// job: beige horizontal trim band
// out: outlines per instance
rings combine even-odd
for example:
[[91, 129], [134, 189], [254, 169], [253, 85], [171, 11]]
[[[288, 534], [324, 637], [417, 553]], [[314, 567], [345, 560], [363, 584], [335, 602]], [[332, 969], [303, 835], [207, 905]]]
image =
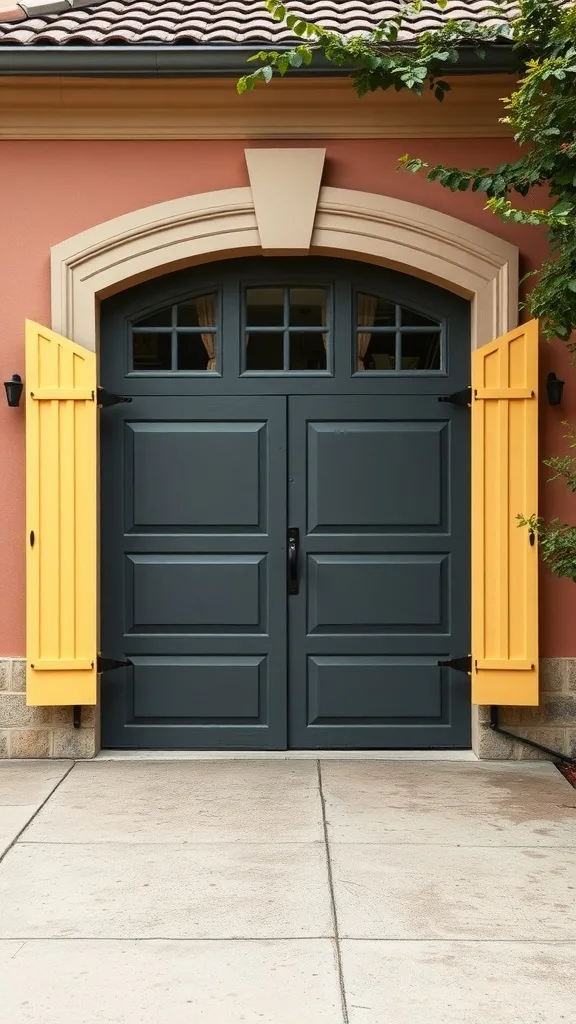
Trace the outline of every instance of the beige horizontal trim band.
[[521, 388], [512, 388], [508, 389], [475, 389], [474, 394], [475, 400], [503, 400], [526, 399], [536, 398], [535, 392], [529, 389]]
[[452, 78], [452, 91], [441, 105], [428, 91], [420, 98], [408, 93], [377, 92], [358, 98], [349, 79], [311, 79], [297, 77], [278, 80], [239, 97], [233, 79], [103, 79], [52, 77], [8, 77], [0, 79], [0, 139], [251, 139], [404, 138], [501, 137], [510, 135], [508, 126], [500, 122], [503, 112], [501, 97], [513, 91], [514, 76], [496, 75], [492, 76], [464, 76]]
[[94, 391], [89, 389], [68, 389], [64, 388], [60, 389], [56, 388], [52, 389], [41, 389], [30, 393], [31, 398], [38, 401], [45, 400], [53, 400], [66, 401], [71, 400], [75, 401], [86, 400], [94, 400]]
[[32, 662], [30, 667], [36, 671], [71, 670], [94, 670], [94, 660], [44, 660], [46, 659]]

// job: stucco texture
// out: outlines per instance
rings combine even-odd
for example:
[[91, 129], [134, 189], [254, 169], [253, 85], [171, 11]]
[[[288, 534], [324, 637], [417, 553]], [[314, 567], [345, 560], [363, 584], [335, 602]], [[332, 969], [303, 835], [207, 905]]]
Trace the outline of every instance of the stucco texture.
[[[50, 247], [100, 222], [155, 203], [201, 192], [249, 185], [243, 148], [268, 145], [263, 142], [221, 141], [1, 141], [0, 162], [2, 169], [2, 231], [0, 235], [0, 270], [3, 287], [0, 371], [3, 380], [24, 368], [24, 318], [50, 325]], [[498, 235], [519, 247], [521, 254], [521, 275], [537, 266], [547, 250], [544, 235], [532, 228], [503, 224], [483, 209], [482, 197], [470, 194], [452, 194], [415, 176], [396, 172], [397, 157], [407, 151], [434, 162], [481, 165], [500, 162], [514, 155], [514, 145], [507, 140], [483, 139], [404, 140], [306, 140], [301, 146], [326, 146], [327, 156], [323, 184], [393, 196], [447, 213]], [[24, 409], [9, 409], [3, 400], [0, 404], [0, 464], [3, 484], [0, 490], [0, 577], [1, 583], [0, 658], [24, 655]], [[576, 640], [573, 627], [576, 593], [573, 583], [559, 580], [541, 568], [540, 644], [542, 657], [570, 657], [576, 655]], [[541, 382], [551, 369], [567, 380], [563, 405], [555, 409], [541, 402], [540, 440], [542, 457], [562, 451], [563, 419], [576, 420], [576, 377], [565, 345], [541, 343]], [[548, 472], [542, 469], [541, 510], [545, 516], [570, 516], [570, 496], [561, 483], [546, 483]], [[286, 146], [300, 145], [291, 140]]]

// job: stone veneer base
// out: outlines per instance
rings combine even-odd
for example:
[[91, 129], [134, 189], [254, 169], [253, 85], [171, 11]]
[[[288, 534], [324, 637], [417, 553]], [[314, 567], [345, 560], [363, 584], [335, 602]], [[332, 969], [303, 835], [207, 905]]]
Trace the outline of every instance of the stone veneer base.
[[[56, 758], [91, 759], [99, 750], [98, 708], [83, 707], [80, 729], [73, 728], [72, 707], [27, 707], [25, 700], [25, 660], [21, 659], [0, 659], [0, 758]], [[499, 716], [502, 726], [570, 756], [576, 756], [576, 658], [541, 659], [540, 706], [535, 708], [502, 708]], [[547, 755], [518, 741], [513, 741], [492, 731], [489, 725], [489, 709], [481, 707], [472, 710], [472, 748], [480, 759], [547, 759]]]
[[99, 748], [97, 724], [98, 720], [97, 708], [92, 707], [82, 707], [81, 728], [75, 729], [73, 725], [73, 707], [28, 707], [25, 700], [25, 659], [0, 659], [0, 758], [55, 758], [88, 759], [94, 757]]

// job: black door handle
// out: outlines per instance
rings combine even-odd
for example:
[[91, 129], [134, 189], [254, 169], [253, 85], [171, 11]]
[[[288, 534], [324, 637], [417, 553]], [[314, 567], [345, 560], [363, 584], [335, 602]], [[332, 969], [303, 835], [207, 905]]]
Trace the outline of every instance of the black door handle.
[[287, 563], [287, 590], [289, 595], [295, 595], [299, 593], [298, 561], [299, 551], [299, 532], [298, 528], [290, 528], [288, 532]]

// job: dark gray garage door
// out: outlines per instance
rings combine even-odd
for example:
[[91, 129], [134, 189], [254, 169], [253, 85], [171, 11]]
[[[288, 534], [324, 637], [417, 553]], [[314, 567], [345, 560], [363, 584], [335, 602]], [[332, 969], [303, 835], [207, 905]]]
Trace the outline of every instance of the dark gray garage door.
[[422, 282], [387, 271], [324, 258], [295, 261], [267, 259], [224, 263], [178, 273], [121, 294], [103, 304], [101, 375], [106, 390], [132, 397], [132, 403], [109, 406], [101, 412], [101, 649], [105, 656], [130, 660], [130, 665], [103, 675], [103, 746], [136, 748], [351, 748], [466, 747], [469, 743], [469, 686], [467, 677], [437, 664], [469, 651], [469, 410], [437, 400], [469, 384], [469, 309], [462, 300]]

